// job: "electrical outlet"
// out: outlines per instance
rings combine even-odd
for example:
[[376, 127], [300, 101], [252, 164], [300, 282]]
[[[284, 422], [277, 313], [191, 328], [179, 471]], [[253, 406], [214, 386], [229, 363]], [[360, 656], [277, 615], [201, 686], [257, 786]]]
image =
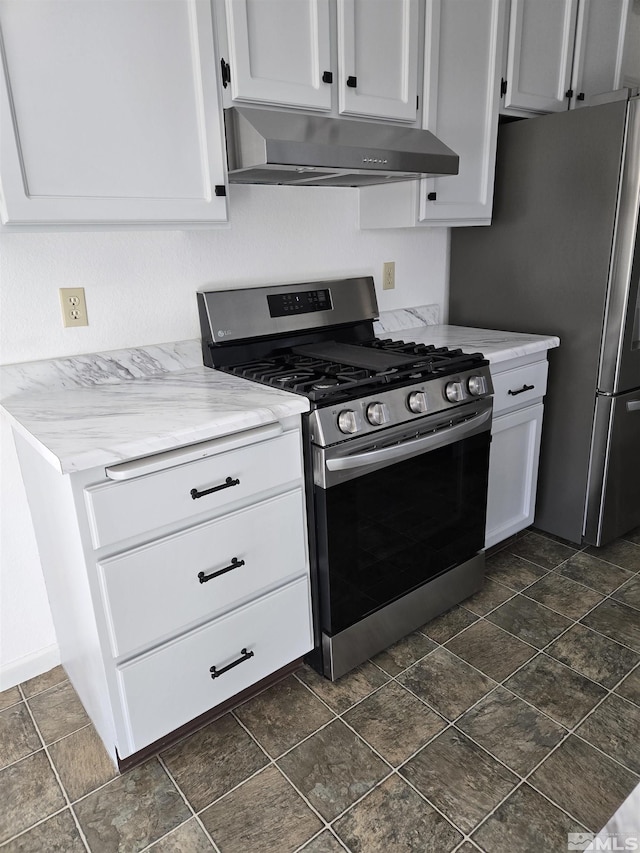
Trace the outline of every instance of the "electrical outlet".
[[395, 289], [395, 262], [385, 262], [383, 265], [383, 290]]
[[60, 288], [59, 291], [63, 317], [63, 323], [65, 327], [88, 326], [88, 321], [84, 288]]

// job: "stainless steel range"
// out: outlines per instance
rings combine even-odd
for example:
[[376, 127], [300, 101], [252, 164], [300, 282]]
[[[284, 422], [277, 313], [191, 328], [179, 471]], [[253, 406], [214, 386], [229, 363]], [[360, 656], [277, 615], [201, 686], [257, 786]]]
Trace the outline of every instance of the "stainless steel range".
[[484, 531], [493, 389], [487, 361], [480, 354], [374, 337], [373, 322], [378, 313], [372, 277], [198, 293], [204, 364], [308, 397], [312, 408], [303, 423], [316, 647], [309, 660], [325, 676], [335, 679], [480, 589], [484, 574]]

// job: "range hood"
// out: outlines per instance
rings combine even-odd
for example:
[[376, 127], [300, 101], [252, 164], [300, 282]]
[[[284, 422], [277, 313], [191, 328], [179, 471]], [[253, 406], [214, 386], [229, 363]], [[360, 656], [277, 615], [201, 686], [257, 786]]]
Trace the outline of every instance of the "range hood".
[[457, 174], [459, 157], [429, 131], [395, 125], [248, 107], [234, 107], [225, 110], [225, 121], [229, 183], [356, 187], [417, 179], [428, 176]]

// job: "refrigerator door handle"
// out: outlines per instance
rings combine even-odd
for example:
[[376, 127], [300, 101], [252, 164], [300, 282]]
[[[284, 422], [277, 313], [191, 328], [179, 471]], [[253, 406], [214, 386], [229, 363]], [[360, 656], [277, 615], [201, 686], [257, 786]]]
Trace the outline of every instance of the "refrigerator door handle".
[[626, 408], [628, 412], [640, 411], [640, 400], [636, 400], [634, 401], [628, 401], [626, 404]]

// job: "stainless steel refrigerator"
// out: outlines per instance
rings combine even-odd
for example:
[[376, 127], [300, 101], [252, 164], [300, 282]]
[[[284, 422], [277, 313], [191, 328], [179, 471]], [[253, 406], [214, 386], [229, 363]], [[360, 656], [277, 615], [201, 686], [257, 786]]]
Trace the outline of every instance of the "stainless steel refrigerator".
[[492, 226], [452, 229], [449, 323], [560, 336], [560, 347], [549, 352], [549, 384], [545, 405], [535, 526], [571, 541], [603, 545], [640, 524], [640, 223], [640, 97], [633, 96], [596, 106], [503, 124], [499, 132], [493, 221]]

